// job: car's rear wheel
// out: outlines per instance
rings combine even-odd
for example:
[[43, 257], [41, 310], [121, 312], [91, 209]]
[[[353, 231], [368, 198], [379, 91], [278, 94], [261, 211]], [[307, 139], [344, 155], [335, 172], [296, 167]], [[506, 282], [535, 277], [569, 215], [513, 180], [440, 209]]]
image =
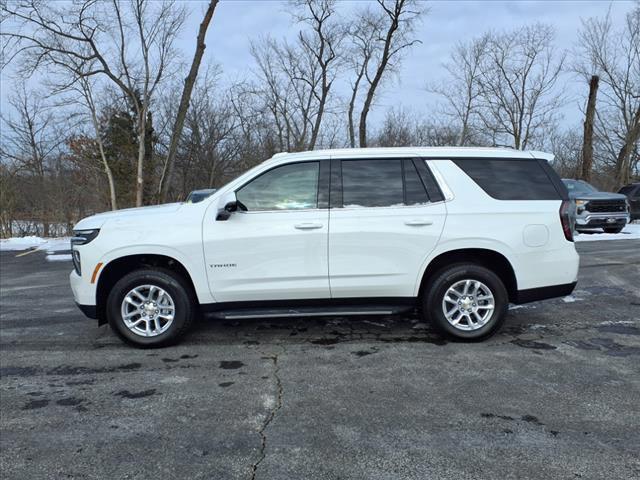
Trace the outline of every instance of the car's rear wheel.
[[423, 313], [432, 323], [437, 330], [451, 337], [471, 341], [483, 339], [495, 333], [503, 323], [508, 309], [508, 294], [502, 281], [494, 272], [482, 266], [471, 264], [457, 264], [445, 268], [436, 273], [423, 292], [422, 305]]
[[165, 346], [175, 343], [186, 333], [193, 321], [195, 310], [195, 303], [191, 291], [182, 278], [168, 270], [143, 269], [134, 271], [126, 275], [115, 284], [107, 299], [107, 317], [111, 327], [125, 342], [141, 347], [156, 347]]
[[605, 233], [614, 234], [619, 233], [622, 231], [624, 227], [614, 227], [610, 228], [605, 228], [603, 229]]

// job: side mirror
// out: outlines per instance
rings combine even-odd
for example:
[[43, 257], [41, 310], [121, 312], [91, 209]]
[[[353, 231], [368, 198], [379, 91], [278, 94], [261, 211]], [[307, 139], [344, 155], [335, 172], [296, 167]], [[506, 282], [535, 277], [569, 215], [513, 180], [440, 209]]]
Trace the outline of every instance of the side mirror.
[[234, 192], [229, 192], [223, 196], [220, 200], [218, 206], [222, 205], [223, 207], [218, 209], [216, 220], [219, 221], [226, 221], [231, 217], [232, 213], [238, 211], [238, 203]]

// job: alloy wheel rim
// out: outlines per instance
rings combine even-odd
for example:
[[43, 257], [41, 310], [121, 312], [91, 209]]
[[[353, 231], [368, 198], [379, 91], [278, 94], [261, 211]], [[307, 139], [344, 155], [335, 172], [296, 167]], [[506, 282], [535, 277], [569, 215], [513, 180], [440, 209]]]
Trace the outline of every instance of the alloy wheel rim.
[[165, 332], [171, 325], [174, 319], [175, 311], [175, 305], [173, 300], [167, 291], [156, 285], [147, 284], [138, 286], [129, 291], [124, 297], [121, 306], [121, 313], [123, 322], [130, 331], [137, 335], [145, 337], [155, 337]]
[[447, 289], [442, 302], [442, 310], [446, 319], [454, 328], [465, 331], [473, 331], [483, 327], [490, 321], [495, 310], [495, 302], [493, 293], [488, 286], [478, 280], [472, 279], [466, 279], [455, 282]]

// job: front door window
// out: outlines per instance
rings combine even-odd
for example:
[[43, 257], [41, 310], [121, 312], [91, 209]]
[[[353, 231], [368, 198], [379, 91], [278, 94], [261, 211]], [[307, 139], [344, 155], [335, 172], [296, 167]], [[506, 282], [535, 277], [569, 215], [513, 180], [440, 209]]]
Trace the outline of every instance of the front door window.
[[239, 189], [236, 193], [238, 200], [250, 211], [298, 210], [318, 208], [318, 192], [319, 162], [305, 162], [285, 165], [273, 169], [266, 172]]

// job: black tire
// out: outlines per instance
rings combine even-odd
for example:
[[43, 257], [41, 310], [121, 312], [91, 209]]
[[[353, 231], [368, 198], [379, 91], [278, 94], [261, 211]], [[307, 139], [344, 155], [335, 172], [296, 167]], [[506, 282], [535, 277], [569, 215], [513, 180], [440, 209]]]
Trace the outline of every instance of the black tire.
[[[115, 284], [107, 298], [106, 310], [108, 322], [115, 333], [127, 343], [142, 348], [162, 347], [174, 344], [190, 329], [196, 315], [196, 300], [191, 288], [186, 283], [184, 279], [172, 271], [158, 268], [159, 269], [142, 269], [134, 271], [126, 275]], [[135, 287], [147, 284], [158, 286], [167, 292], [171, 297], [175, 306], [175, 310], [172, 323], [167, 330], [156, 336], [146, 337], [136, 334], [126, 326], [122, 317], [121, 306], [125, 296]]]
[[[495, 333], [504, 322], [508, 309], [508, 294], [502, 281], [494, 272], [482, 266], [473, 264], [454, 264], [437, 272], [427, 284], [422, 294], [422, 310], [425, 320], [429, 320], [437, 331], [451, 338], [468, 341], [478, 341], [487, 338]], [[487, 323], [475, 330], [462, 330], [454, 326], [446, 319], [442, 305], [447, 290], [457, 282], [468, 279], [477, 280], [490, 289], [494, 299], [494, 310]]]
[[615, 234], [620, 233], [623, 229], [625, 227], [613, 227], [609, 228], [603, 228], [604, 232], [610, 234]]

